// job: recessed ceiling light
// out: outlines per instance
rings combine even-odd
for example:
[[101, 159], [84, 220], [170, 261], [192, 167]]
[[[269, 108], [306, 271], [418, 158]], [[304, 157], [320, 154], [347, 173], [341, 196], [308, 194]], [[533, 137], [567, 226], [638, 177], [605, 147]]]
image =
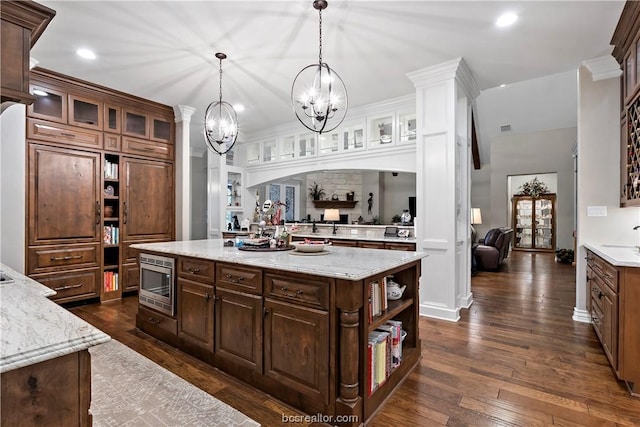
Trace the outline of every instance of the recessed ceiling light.
[[33, 92], [34, 95], [39, 96], [48, 96], [48, 93], [46, 91], [39, 89], [34, 89]]
[[498, 86], [501, 88], [506, 87], [506, 84], [502, 84]]
[[244, 105], [240, 104], [237, 104], [233, 105], [233, 107], [236, 112], [243, 112], [245, 109]]
[[88, 59], [96, 59], [96, 54], [92, 51], [88, 49], [83, 48], [76, 50], [77, 55], [83, 58]]
[[505, 13], [498, 18], [496, 22], [496, 26], [501, 27], [507, 27], [512, 25], [518, 20], [518, 16], [514, 13], [510, 12], [506, 13]]

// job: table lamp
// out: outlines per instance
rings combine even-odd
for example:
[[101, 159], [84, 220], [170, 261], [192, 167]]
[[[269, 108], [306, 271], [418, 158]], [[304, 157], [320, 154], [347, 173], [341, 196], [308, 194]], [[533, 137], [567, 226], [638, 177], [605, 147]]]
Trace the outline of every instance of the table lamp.
[[340, 216], [339, 209], [325, 209], [324, 214], [324, 220], [327, 221], [332, 221], [333, 223], [333, 234], [336, 235], [337, 231], [335, 221], [339, 221], [340, 220]]
[[481, 208], [471, 208], [471, 213], [470, 217], [471, 229], [472, 243], [475, 243], [477, 235], [475, 228], [472, 226], [475, 225], [482, 224]]

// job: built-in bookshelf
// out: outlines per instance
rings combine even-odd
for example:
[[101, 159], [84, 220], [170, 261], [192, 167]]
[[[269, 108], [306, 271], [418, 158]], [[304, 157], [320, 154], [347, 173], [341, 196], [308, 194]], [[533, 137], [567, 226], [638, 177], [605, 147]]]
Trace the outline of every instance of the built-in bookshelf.
[[103, 261], [103, 282], [101, 288], [101, 301], [113, 299], [121, 298], [122, 294], [119, 277], [120, 241], [120, 219], [119, 215], [120, 211], [120, 160], [118, 155], [112, 154], [105, 154], [103, 166], [103, 213], [102, 220], [103, 232], [102, 239]]

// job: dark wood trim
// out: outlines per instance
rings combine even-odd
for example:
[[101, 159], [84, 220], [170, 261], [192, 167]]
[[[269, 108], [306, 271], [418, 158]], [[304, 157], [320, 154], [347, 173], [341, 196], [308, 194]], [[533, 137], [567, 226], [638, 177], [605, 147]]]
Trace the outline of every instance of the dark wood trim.
[[625, 54], [631, 46], [634, 40], [636, 35], [640, 29], [640, 2], [636, 1], [627, 1], [624, 7], [617, 25], [611, 40], [610, 44], [614, 46], [612, 54], [621, 65], [624, 59]]
[[481, 169], [481, 163], [480, 158], [479, 147], [476, 130], [475, 121], [475, 116], [472, 109], [471, 122], [471, 144], [473, 163], [474, 169], [477, 170]]
[[313, 205], [314, 203], [315, 208], [354, 208], [358, 202], [358, 201], [334, 200], [313, 200]]
[[56, 11], [33, 1], [2, 1], [0, 4], [0, 18], [5, 21], [11, 22], [15, 24], [28, 29], [31, 31], [30, 40], [30, 48], [34, 45], [56, 14]]

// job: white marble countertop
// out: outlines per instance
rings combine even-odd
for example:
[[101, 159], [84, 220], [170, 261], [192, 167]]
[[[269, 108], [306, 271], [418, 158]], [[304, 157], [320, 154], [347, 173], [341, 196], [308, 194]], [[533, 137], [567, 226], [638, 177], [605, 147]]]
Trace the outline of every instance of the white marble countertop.
[[224, 239], [208, 239], [203, 240], [134, 244], [130, 247], [140, 250], [145, 250], [167, 254], [187, 256], [244, 265], [288, 271], [349, 280], [359, 280], [423, 258], [427, 256], [426, 252], [403, 251], [326, 246], [327, 254], [317, 255], [304, 255], [290, 251], [257, 252], [243, 251], [235, 247], [223, 247]]
[[379, 237], [381, 236], [372, 237], [361, 235], [334, 235], [330, 232], [306, 233], [294, 232], [291, 236], [297, 237], [301, 237], [313, 239], [346, 240], [367, 241], [371, 241], [395, 243], [416, 243], [415, 237]]
[[81, 319], [47, 298], [47, 296], [55, 295], [55, 291], [31, 279], [0, 263], [0, 269], [13, 278], [14, 282], [0, 284], [0, 372], [5, 372], [83, 350], [111, 339], [108, 335]]
[[611, 264], [615, 266], [624, 267], [640, 267], [640, 252], [637, 247], [633, 246], [598, 244], [584, 244], [584, 247], [592, 251]]

